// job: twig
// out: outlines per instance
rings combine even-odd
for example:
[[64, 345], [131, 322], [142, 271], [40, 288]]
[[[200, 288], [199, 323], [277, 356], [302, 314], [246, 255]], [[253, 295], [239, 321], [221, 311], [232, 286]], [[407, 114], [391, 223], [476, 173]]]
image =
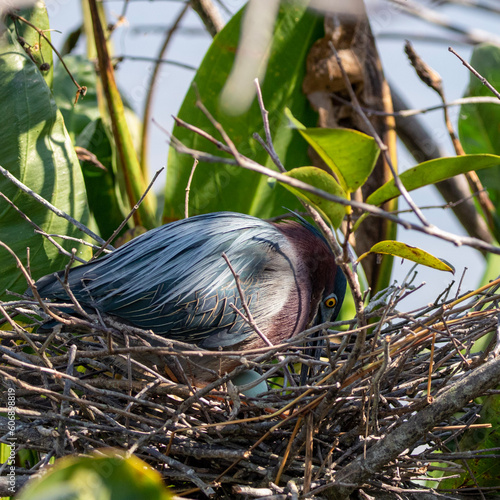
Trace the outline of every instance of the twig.
[[214, 37], [222, 30], [224, 23], [221, 16], [219, 12], [212, 2], [211, 0], [195, 0], [191, 2], [192, 9], [199, 15], [209, 34]]
[[49, 202], [33, 191], [16, 178], [7, 170], [0, 165], [0, 173], [17, 187], [54, 213], [58, 216], [68, 221], [76, 227], [99, 243], [103, 244], [104, 240], [94, 233], [88, 228], [64, 212], [55, 207]]
[[[439, 74], [432, 69], [427, 63], [420, 58], [413, 48], [408, 39], [405, 44], [405, 51], [418, 76], [425, 84], [436, 92], [442, 101], [445, 124], [457, 156], [464, 156], [465, 152], [450, 120], [448, 109], [445, 105], [446, 101], [442, 80]], [[477, 198], [492, 233], [495, 228], [493, 216], [495, 212], [495, 208], [475, 171], [464, 173], [473, 193], [477, 193]]]
[[108, 239], [107, 241], [103, 243], [101, 247], [94, 255], [91, 260], [92, 261], [96, 259], [106, 248], [111, 246], [110, 244], [116, 237], [128, 221], [139, 208], [144, 199], [152, 187], [157, 178], [164, 169], [163, 167], [156, 172], [148, 186], [136, 204], [132, 208], [127, 216], [113, 233]]
[[205, 106], [198, 95], [196, 101], [196, 105], [209, 120], [214, 127], [220, 134], [229, 149], [229, 151], [233, 156], [238, 164], [240, 164], [239, 162], [242, 157], [235, 145], [223, 127], [214, 117]]
[[193, 165], [189, 176], [186, 188], [185, 203], [185, 218], [189, 218], [189, 196], [192, 180], [197, 166], [199, 162], [197, 159], [194, 159]]
[[436, 332], [433, 333], [433, 334], [429, 359], [428, 379], [427, 388], [427, 401], [430, 405], [433, 401], [432, 390], [432, 378], [434, 358], [434, 354], [436, 338]]
[[153, 69], [148, 87], [148, 91], [144, 103], [142, 124], [143, 123], [141, 138], [140, 157], [139, 161], [143, 169], [146, 169], [148, 146], [151, 105], [154, 95], [157, 78], [161, 68], [161, 61], [168, 47], [173, 36], [177, 30], [191, 3], [186, 2], [172, 25], [168, 31], [159, 53]]
[[[380, 396], [380, 384], [381, 380], [387, 369], [391, 361], [390, 350], [390, 343], [391, 341], [390, 336], [386, 336], [382, 341], [384, 354], [383, 361], [379, 369], [374, 376], [372, 380], [372, 391], [373, 397], [372, 412], [374, 428], [377, 433], [379, 432], [379, 421], [378, 417]], [[367, 423], [369, 420], [367, 418]], [[368, 437], [368, 434], [365, 436]]]
[[[454, 202], [465, 199], [466, 201], [454, 206], [453, 210], [458, 219], [470, 235], [487, 242], [492, 243], [492, 236], [484, 219], [478, 212], [473, 200], [468, 199], [470, 191], [464, 176], [457, 176], [437, 183], [436, 187], [445, 200]], [[416, 117], [396, 117], [396, 130], [399, 137], [418, 162], [434, 159], [446, 156], [445, 152]], [[398, 92], [392, 87], [391, 92], [394, 108], [400, 110], [408, 107]], [[488, 98], [497, 102], [496, 98]]]
[[[40, 305], [42, 309], [46, 314], [54, 319], [59, 322], [65, 324], [70, 323], [66, 319], [61, 317], [53, 312], [41, 298], [35, 285], [34, 281], [20, 260], [10, 247], [1, 241], [0, 242], [0, 246], [6, 249], [12, 256], [15, 259], [17, 267], [20, 269], [23, 274], [34, 297]], [[48, 362], [44, 354], [42, 352], [42, 359]], [[37, 352], [37, 348], [34, 348], [35, 352]], [[31, 344], [29, 340], [25, 339], [29, 343]]]
[[254, 81], [256, 89], [259, 106], [261, 112], [265, 135], [266, 139], [265, 144], [261, 138], [258, 134], [254, 134], [254, 135], [264, 148], [281, 172], [287, 172], [281, 161], [278, 155], [275, 150], [273, 143], [271, 134], [269, 121], [268, 117], [269, 113], [265, 107], [264, 103], [261, 88], [257, 77]]
[[496, 336], [495, 343], [495, 347], [493, 351], [493, 355], [497, 358], [500, 353], [500, 312], [497, 317], [497, 323], [495, 331]]
[[482, 31], [477, 29], [470, 30], [453, 22], [453, 21], [439, 13], [434, 9], [428, 8], [421, 4], [410, 0], [389, 0], [398, 6], [402, 11], [410, 14], [414, 17], [417, 17], [436, 25], [444, 27], [446, 29], [466, 36], [471, 43], [476, 44], [488, 42], [489, 43], [500, 44], [500, 38], [486, 31]]
[[384, 156], [385, 160], [391, 171], [396, 186], [407, 203], [424, 226], [431, 226], [428, 222], [417, 205], [413, 201], [407, 190], [401, 181], [392, 163], [390, 156], [387, 151], [387, 147], [380, 138], [374, 127], [361, 108], [359, 102], [350, 82], [348, 74], [345, 70], [341, 59], [335, 47], [332, 42], [328, 43], [333, 52], [344, 79], [345, 85], [355, 109], [367, 127]]
[[88, 150], [84, 148], [79, 146], [75, 146], [74, 148], [78, 158], [79, 162], [85, 162], [89, 163], [95, 167], [105, 172], [107, 172], [108, 169], [101, 163], [96, 155]]
[[[112, 57], [115, 64], [121, 62], [125, 60], [136, 61], [141, 61], [158, 63], [163, 64], [168, 64], [182, 68], [192, 71], [197, 71], [198, 67], [178, 61], [174, 61], [169, 59], [160, 59], [152, 57], [143, 56], [127, 55], [121, 55]], [[148, 33], [152, 33], [149, 30]]]
[[[58, 243], [53, 239], [54, 235], [50, 235], [46, 233], [35, 223], [14, 204], [7, 196], [0, 192], [0, 196], [15, 210], [19, 213], [19, 215], [35, 228], [35, 232], [36, 232], [46, 237], [57, 249], [61, 254], [72, 258], [72, 254], [66, 250]], [[82, 263], [86, 263], [86, 261], [75, 255], [75, 259]], [[76, 241], [82, 241], [81, 239]]]
[[22, 22], [29, 26], [33, 29], [48, 43], [51, 48], [56, 54], [70, 78], [74, 84], [77, 88], [77, 93], [75, 99], [75, 104], [76, 104], [80, 95], [85, 96], [87, 91], [87, 87], [79, 85], [66, 65], [63, 58], [59, 53], [50, 40], [43, 31], [24, 18], [10, 11], [9, 15], [15, 19], [17, 19]]
[[233, 267], [226, 254], [223, 251], [222, 256], [229, 268], [234, 277], [242, 305], [246, 315], [246, 319], [252, 328], [266, 345], [273, 347], [273, 345], [265, 335], [260, 329], [256, 323], [250, 310], [247, 303], [244, 292], [241, 286], [240, 278]]
[[483, 85], [484, 85], [500, 100], [500, 92], [495, 89], [489, 82], [489, 81], [478, 72], [464, 59], [451, 47], [447, 49], [452, 53], [458, 58], [459, 58], [463, 65], [479, 79]]
[[[447, 101], [444, 103], [426, 107], [413, 109], [406, 106], [399, 109], [393, 112], [389, 112], [363, 107], [360, 108], [365, 112], [367, 116], [392, 116], [398, 118], [407, 118], [426, 113], [456, 106], [460, 106], [470, 104], [489, 104], [500, 105], [499, 99], [487, 96], [472, 96], [457, 99], [452, 101]], [[351, 101], [347, 100], [336, 94], [332, 94], [332, 98], [347, 106], [354, 107]], [[395, 89], [391, 87], [391, 94], [396, 93]]]
[[[429, 226], [423, 226], [407, 221], [403, 220], [384, 210], [369, 204], [336, 196], [298, 180], [284, 175], [271, 169], [267, 168], [240, 154], [239, 162], [228, 158], [215, 156], [204, 152], [187, 147], [174, 137], [171, 137], [171, 144], [177, 152], [189, 155], [196, 159], [210, 163], [221, 163], [238, 166], [250, 170], [254, 171], [275, 179], [280, 182], [317, 195], [323, 198], [346, 206], [348, 205], [367, 212], [375, 216], [379, 216], [396, 223], [407, 229], [411, 229], [449, 241], [458, 246], [465, 245], [481, 250], [497, 254], [500, 254], [500, 248], [473, 237], [455, 235], [431, 225]], [[187, 125], [187, 129], [191, 129], [191, 125]]]
[[[67, 241], [72, 241], [84, 246], [87, 246], [97, 251], [102, 247], [97, 245], [96, 245], [82, 239], [60, 234], [52, 233], [49, 234], [42, 230], [36, 230], [34, 232], [40, 234], [43, 236], [49, 238], [58, 238]], [[108, 249], [104, 250], [105, 253], [109, 253], [113, 250]], [[88, 261], [82, 261], [82, 263], [86, 263]], [[69, 254], [66, 255], [70, 256]]]
[[[260, 329], [256, 323], [250, 310], [241, 284], [240, 277], [236, 272], [226, 254], [223, 251], [222, 256], [234, 277], [240, 298], [240, 300], [246, 316], [243, 316], [235, 304], [229, 304], [235, 312], [243, 317], [266, 345], [270, 347], [274, 347], [267, 337]], [[290, 372], [289, 368], [286, 365], [284, 368], [287, 379], [292, 386], [296, 385]]]

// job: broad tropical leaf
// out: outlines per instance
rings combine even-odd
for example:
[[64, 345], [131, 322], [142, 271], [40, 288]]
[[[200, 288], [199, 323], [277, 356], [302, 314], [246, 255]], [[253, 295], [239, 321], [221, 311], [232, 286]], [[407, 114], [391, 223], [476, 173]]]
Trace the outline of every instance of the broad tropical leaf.
[[374, 168], [380, 152], [374, 138], [356, 130], [341, 128], [307, 128], [301, 123], [287, 109], [287, 115], [291, 123], [318, 154], [330, 169], [336, 174], [343, 189], [349, 193], [353, 192], [364, 184], [372, 172]]
[[[474, 154], [470, 155], [441, 158], [424, 162], [400, 174], [401, 181], [408, 191], [417, 189], [469, 171], [477, 171], [495, 166], [500, 165], [500, 156], [488, 154]], [[367, 202], [377, 206], [400, 195], [400, 191], [396, 186], [393, 179], [378, 189], [368, 197]]]
[[[296, 139], [296, 132], [289, 129], [283, 110], [288, 107], [307, 124], [314, 123], [316, 119], [301, 89], [306, 57], [311, 44], [323, 34], [322, 19], [300, 4], [281, 3], [277, 20], [265, 80], [261, 82], [265, 106], [270, 112], [269, 118], [275, 147], [284, 165], [289, 169], [310, 164], [307, 154], [307, 144]], [[264, 165], [274, 168], [267, 154], [252, 136], [256, 131], [264, 136], [261, 113], [256, 100], [245, 114], [236, 117], [226, 115], [220, 110], [219, 101], [220, 93], [231, 70], [238, 44], [242, 11], [231, 19], [224, 29], [216, 36], [194, 79], [194, 86], [187, 94], [179, 114], [180, 118], [209, 132], [218, 138], [219, 134], [195, 105], [197, 92], [205, 106], [222, 125], [241, 153]], [[269, 184], [266, 178], [258, 174], [228, 165], [199, 163], [195, 172], [190, 192], [190, 214], [222, 210], [230, 210], [248, 213], [265, 218], [283, 211], [283, 206], [294, 210], [300, 206], [293, 194], [278, 186]], [[164, 220], [183, 218], [185, 190], [193, 163], [192, 157], [171, 150], [169, 156], [165, 197]], [[183, 128], [175, 127], [172, 134], [187, 146], [218, 155], [222, 154], [216, 146]]]
[[[462, 105], [458, 121], [460, 140], [465, 151], [469, 154], [487, 153], [500, 155], [500, 130], [498, 126], [500, 122], [500, 105], [480, 103], [482, 104], [470, 104]], [[475, 48], [470, 61], [471, 65], [497, 89], [500, 89], [500, 47], [490, 44], [482, 44]], [[487, 189], [498, 213], [500, 209], [500, 171], [496, 169], [478, 171], [478, 175], [482, 183]], [[491, 91], [477, 78], [471, 74], [468, 90], [465, 96], [492, 96]]]
[[[52, 87], [53, 75], [53, 59], [52, 48], [46, 40], [31, 26], [25, 22], [7, 15], [6, 21], [8, 26], [12, 33], [18, 35], [18, 42], [21, 37], [24, 44], [24, 50], [29, 53], [35, 62], [49, 87]], [[50, 29], [48, 16], [45, 2], [37, 1], [32, 7], [21, 9], [14, 12], [17, 16], [21, 17], [44, 32], [44, 34], [50, 41]]]
[[[89, 217], [84, 183], [74, 149], [50, 90], [36, 66], [23, 51], [10, 31], [5, 30], [0, 37], [0, 61], [2, 76], [0, 83], [0, 106], [2, 113], [0, 124], [0, 135], [2, 142], [0, 153], [0, 164], [34, 191], [74, 218], [86, 224]], [[33, 228], [11, 207], [0, 198], [0, 240], [9, 245], [26, 264], [26, 247], [31, 249], [30, 264], [32, 273], [35, 278], [64, 267], [68, 257], [61, 256], [53, 245], [39, 235], [35, 234]], [[32, 198], [22, 192], [4, 177], [0, 176], [0, 190], [27, 215], [47, 232], [78, 237], [83, 237], [69, 222], [56, 216]], [[26, 283], [10, 254], [3, 250], [0, 253], [0, 292], [5, 299], [4, 290], [20, 292], [26, 290]], [[89, 257], [88, 248], [81, 247], [75, 242], [66, 242], [63, 246], [69, 249], [78, 248], [78, 256]]]

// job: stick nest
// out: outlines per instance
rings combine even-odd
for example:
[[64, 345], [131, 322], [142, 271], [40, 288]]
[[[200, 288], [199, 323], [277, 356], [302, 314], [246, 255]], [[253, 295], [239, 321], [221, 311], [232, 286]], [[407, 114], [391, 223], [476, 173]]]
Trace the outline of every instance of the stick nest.
[[[382, 448], [392, 432], [438, 398], [450, 384], [463, 380], [495, 353], [498, 310], [493, 292], [451, 300], [440, 299], [434, 304], [407, 314], [398, 312], [400, 300], [410, 292], [404, 287], [393, 287], [364, 311], [373, 318], [369, 328], [355, 328], [356, 322], [329, 324], [320, 333], [325, 342], [321, 360], [308, 355], [304, 344], [312, 330], [278, 346], [250, 352], [202, 353], [193, 346], [163, 339], [106, 317], [73, 317], [60, 313], [67, 322], [47, 333], [33, 333], [28, 323], [46, 319], [46, 313], [34, 299], [2, 303], [3, 325], [0, 368], [4, 395], [9, 387], [15, 389], [17, 420], [16, 447], [39, 451], [40, 461], [27, 468], [18, 468], [17, 476], [28, 476], [46, 465], [51, 457], [89, 453], [104, 446], [129, 450], [161, 472], [167, 483], [190, 498], [266, 498], [294, 498], [307, 493], [314, 498], [331, 498], [336, 474], [347, 466], [363, 469], [363, 458], [377, 442]], [[453, 445], [472, 424], [477, 424], [479, 405], [472, 400], [458, 412], [437, 419], [422, 435], [411, 434], [397, 457], [382, 456], [376, 468], [358, 486], [365, 494], [397, 498], [411, 498], [433, 470], [447, 462], [445, 477], [465, 471], [460, 455]], [[195, 387], [189, 374], [180, 373], [184, 383], [172, 382], [159, 361], [163, 358], [177, 375], [183, 358], [195, 362], [201, 356], [232, 356], [242, 365], [205, 387]], [[236, 375], [251, 368], [268, 384], [257, 398], [241, 394], [232, 381]], [[311, 367], [306, 385], [300, 385], [297, 364], [303, 361]], [[2, 434], [7, 434], [7, 419], [1, 416]], [[9, 318], [25, 319], [23, 328]], [[54, 305], [44, 304], [45, 309], [56, 310]], [[473, 451], [470, 459], [481, 455]]]

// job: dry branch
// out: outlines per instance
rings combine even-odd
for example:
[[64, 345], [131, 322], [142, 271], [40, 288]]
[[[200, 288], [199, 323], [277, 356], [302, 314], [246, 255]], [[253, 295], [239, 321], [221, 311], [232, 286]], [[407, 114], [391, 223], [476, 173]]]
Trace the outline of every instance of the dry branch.
[[[414, 481], [422, 477], [435, 461], [450, 463], [447, 476], [463, 469], [461, 460], [478, 460], [480, 453], [454, 455], [442, 444], [452, 437], [457, 439], [475, 420], [478, 407], [471, 399], [486, 393], [500, 381], [500, 361], [493, 354], [498, 312], [493, 288], [407, 313], [399, 312], [401, 298], [409, 292], [407, 286], [390, 290], [388, 304], [378, 302], [367, 310], [385, 319], [366, 328], [367, 338], [350, 371], [344, 370], [361, 329], [327, 331], [327, 350], [319, 361], [304, 355], [308, 332], [281, 344], [245, 352], [206, 352], [189, 345], [164, 339], [104, 316], [102, 322], [92, 315], [84, 320], [67, 318], [68, 324], [54, 333], [7, 330], [0, 348], [0, 371], [3, 387], [15, 389], [17, 414], [16, 427], [17, 445], [39, 451], [40, 461], [33, 470], [44, 466], [46, 457], [77, 453], [85, 455], [98, 448], [111, 446], [129, 450], [153, 465], [179, 493], [194, 489], [189, 498], [223, 497], [241, 498], [249, 494], [272, 490], [277, 495], [292, 495], [292, 490], [316, 498], [344, 498], [351, 490], [362, 488], [366, 494], [405, 498], [404, 489], [419, 490]], [[196, 388], [188, 369], [183, 373], [186, 385], [169, 380], [168, 371], [176, 372], [181, 365], [194, 368], [198, 356], [232, 356], [243, 364], [204, 388]], [[268, 391], [255, 398], [238, 394], [229, 380], [252, 366], [268, 381]], [[298, 385], [299, 374], [292, 374], [298, 386], [282, 389], [285, 367], [302, 360], [312, 367], [306, 386]], [[32, 300], [1, 303], [9, 319], [19, 314], [45, 317], [38, 303]], [[426, 396], [432, 337], [436, 336], [431, 387], [434, 402], [429, 404]], [[493, 337], [488, 352], [472, 353], [472, 346], [487, 335]], [[7, 418], [0, 418], [2, 441], [7, 443]], [[420, 451], [432, 434], [433, 446]], [[498, 450], [488, 450], [484, 457], [499, 456]], [[306, 446], [295, 448], [304, 432]], [[29, 471], [19, 468], [18, 477], [25, 477]], [[49, 367], [37, 352], [51, 361]]]

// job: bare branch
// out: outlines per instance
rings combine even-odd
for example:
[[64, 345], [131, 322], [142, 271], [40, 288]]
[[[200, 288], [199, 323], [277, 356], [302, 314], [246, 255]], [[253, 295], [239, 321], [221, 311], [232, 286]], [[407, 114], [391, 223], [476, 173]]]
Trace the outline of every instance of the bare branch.
[[0, 173], [20, 189], [57, 215], [59, 217], [63, 218], [68, 221], [76, 227], [99, 243], [104, 244], [104, 240], [94, 233], [89, 229], [69, 215], [58, 209], [49, 202], [33, 191], [16, 178], [7, 170], [0, 165]]

